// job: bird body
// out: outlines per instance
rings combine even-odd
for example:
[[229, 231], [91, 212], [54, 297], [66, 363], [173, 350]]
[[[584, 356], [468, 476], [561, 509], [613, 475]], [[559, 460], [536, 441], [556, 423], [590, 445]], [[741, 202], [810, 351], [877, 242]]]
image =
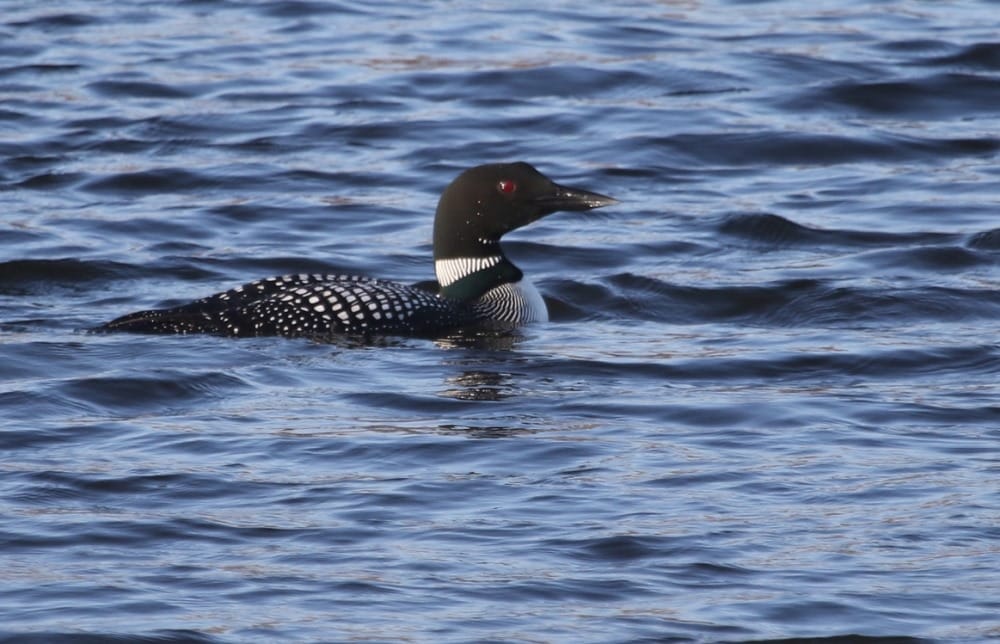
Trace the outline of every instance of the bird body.
[[206, 333], [239, 337], [258, 336], [318, 337], [334, 335], [435, 335], [467, 326], [497, 325], [512, 326], [548, 320], [547, 308], [538, 290], [505, 255], [498, 241], [506, 233], [559, 210], [587, 210], [615, 203], [610, 197], [556, 184], [526, 163], [479, 165], [460, 174], [443, 192], [434, 219], [434, 261], [437, 291], [370, 277], [350, 275], [300, 274], [266, 278], [176, 307], [130, 313], [105, 324], [97, 330], [145, 333]]

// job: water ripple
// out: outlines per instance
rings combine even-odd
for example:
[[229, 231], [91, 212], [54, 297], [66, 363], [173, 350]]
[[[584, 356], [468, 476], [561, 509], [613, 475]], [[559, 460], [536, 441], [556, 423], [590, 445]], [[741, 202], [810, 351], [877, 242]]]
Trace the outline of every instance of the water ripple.
[[[742, 2], [548, 5], [451, 3], [443, 10], [392, 1], [369, 6], [304, 0], [9, 3], [0, 21], [0, 208], [0, 473], [3, 642], [250, 642], [339, 640], [422, 641], [984, 641], [996, 638], [996, 447], [1000, 422], [1000, 252], [995, 8], [988, 3]], [[130, 310], [178, 303], [272, 274], [360, 272], [417, 284], [433, 279], [432, 218], [442, 187], [466, 165], [518, 158], [561, 180], [612, 195], [622, 203], [596, 213], [558, 213], [511, 235], [505, 250], [544, 293], [553, 321], [505, 333], [458, 333], [435, 340], [395, 338], [303, 340], [101, 335], [86, 330]]]

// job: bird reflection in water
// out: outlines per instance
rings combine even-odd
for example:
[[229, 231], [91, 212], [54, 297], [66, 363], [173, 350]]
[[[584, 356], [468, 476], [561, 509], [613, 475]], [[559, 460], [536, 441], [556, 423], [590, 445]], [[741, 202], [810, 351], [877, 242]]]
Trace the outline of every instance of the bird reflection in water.
[[465, 401], [499, 401], [512, 397], [516, 394], [512, 381], [512, 374], [483, 371], [467, 371], [449, 378], [445, 381], [449, 387], [438, 393], [442, 396]]

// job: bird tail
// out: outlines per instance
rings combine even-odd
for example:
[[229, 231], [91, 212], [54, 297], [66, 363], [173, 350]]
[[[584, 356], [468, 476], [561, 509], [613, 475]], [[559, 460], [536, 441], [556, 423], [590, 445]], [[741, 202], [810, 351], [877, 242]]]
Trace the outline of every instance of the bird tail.
[[205, 333], [215, 333], [219, 332], [218, 324], [205, 311], [192, 311], [180, 308], [176, 309], [148, 310], [131, 313], [112, 320], [95, 328], [95, 332], [119, 332], [161, 334]]

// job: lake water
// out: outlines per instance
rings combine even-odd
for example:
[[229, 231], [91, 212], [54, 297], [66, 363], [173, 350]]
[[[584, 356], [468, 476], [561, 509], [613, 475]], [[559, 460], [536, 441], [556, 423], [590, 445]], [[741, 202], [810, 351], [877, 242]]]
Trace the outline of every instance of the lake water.
[[[237, 642], [348, 641], [688, 642], [866, 635], [874, 642], [985, 641], [1000, 637], [1000, 16], [993, 1], [742, 1], [341, 3], [316, 0], [190, 0], [182, 2], [67, 0], [1, 3], [0, 38], [0, 628], [3, 642]], [[439, 191], [466, 166], [524, 159], [558, 181], [612, 195], [623, 203], [592, 213], [559, 213], [508, 237], [507, 252], [547, 296], [552, 322], [493, 337], [314, 341], [88, 334], [87, 329], [129, 311], [185, 301], [272, 274], [354, 272], [411, 282], [432, 278], [430, 225]]]

